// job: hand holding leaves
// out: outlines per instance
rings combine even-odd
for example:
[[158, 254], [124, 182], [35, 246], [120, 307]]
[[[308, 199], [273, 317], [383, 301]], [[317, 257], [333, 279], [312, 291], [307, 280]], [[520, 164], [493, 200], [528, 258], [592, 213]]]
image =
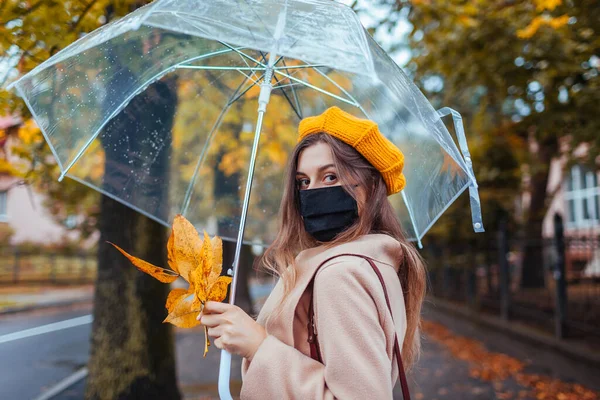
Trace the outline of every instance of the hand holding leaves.
[[[181, 215], [177, 215], [173, 223], [172, 231], [167, 244], [169, 269], [162, 268], [130, 255], [115, 244], [110, 243], [124, 255], [140, 270], [165, 283], [173, 282], [180, 276], [188, 282], [189, 286], [187, 290], [179, 288], [173, 289], [169, 294], [165, 305], [169, 313], [164, 321], [183, 328], [190, 328], [201, 324], [195, 318], [202, 310], [206, 301], [215, 301], [220, 302], [225, 299], [228, 286], [233, 278], [226, 276], [221, 276], [222, 264], [222, 241], [217, 235], [211, 239], [205, 231], [203, 241], [191, 223]], [[205, 327], [205, 334], [206, 338], [204, 356], [207, 352], [210, 344]]]

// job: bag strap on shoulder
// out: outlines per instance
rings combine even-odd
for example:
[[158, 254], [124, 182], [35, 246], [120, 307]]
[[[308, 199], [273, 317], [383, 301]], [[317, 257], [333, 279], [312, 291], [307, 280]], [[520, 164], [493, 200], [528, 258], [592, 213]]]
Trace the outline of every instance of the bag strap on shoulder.
[[[308, 313], [308, 322], [307, 326], [308, 332], [308, 341], [310, 348], [311, 358], [312, 358], [322, 363], [323, 361], [319, 346], [316, 328], [313, 301], [313, 293], [312, 288], [317, 273], [321, 267], [329, 261], [337, 257], [344, 256], [355, 256], [365, 259], [370, 265], [377, 276], [382, 286], [386, 302], [390, 315], [392, 315], [392, 311], [390, 302], [384, 280], [378, 267], [372, 259], [364, 255], [347, 253], [333, 256], [322, 262], [317, 268], [312, 278], [310, 285], [311, 295]], [[400, 347], [396, 333], [394, 336], [394, 351], [397, 362], [400, 381], [404, 400], [410, 400], [410, 396], [405, 371], [403, 365]]]

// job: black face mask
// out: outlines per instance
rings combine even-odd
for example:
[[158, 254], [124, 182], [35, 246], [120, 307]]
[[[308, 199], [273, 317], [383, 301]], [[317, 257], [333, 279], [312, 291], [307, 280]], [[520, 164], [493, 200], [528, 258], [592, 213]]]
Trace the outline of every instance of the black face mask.
[[331, 241], [336, 235], [344, 231], [354, 223], [358, 217], [358, 208], [356, 200], [340, 186], [329, 187], [299, 191], [299, 195], [300, 213], [303, 218], [306, 231], [317, 240], [323, 242]]

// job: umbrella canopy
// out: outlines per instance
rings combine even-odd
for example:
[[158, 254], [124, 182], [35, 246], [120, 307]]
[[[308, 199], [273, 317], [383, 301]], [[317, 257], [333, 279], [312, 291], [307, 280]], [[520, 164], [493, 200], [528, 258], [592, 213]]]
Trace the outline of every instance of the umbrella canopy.
[[[276, 218], [286, 160], [296, 140], [296, 127], [301, 118], [320, 113], [333, 104], [355, 115], [378, 122], [381, 131], [404, 152], [407, 186], [391, 198], [409, 238], [419, 241], [448, 206], [464, 191], [470, 187], [475, 231], [482, 231], [476, 183], [458, 113], [447, 109], [438, 114], [414, 84], [362, 27], [355, 13], [346, 6], [327, 0], [246, 0], [159, 0], [91, 33], [61, 51], [13, 84], [26, 102], [58, 161], [62, 178], [66, 175], [130, 206], [169, 227], [174, 214], [181, 213], [199, 228], [232, 240], [239, 232], [261, 85], [272, 87], [269, 109], [264, 118], [245, 236], [247, 242], [269, 244], [276, 232]], [[459, 138], [460, 151], [440, 118], [453, 112]]]

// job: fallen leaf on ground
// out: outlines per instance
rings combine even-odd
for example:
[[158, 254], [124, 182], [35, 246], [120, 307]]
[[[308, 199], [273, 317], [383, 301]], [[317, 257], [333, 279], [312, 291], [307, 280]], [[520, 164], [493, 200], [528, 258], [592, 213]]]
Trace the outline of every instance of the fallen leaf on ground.
[[522, 386], [529, 389], [518, 392], [518, 398], [574, 400], [600, 400], [600, 394], [579, 384], [567, 383], [555, 378], [534, 374], [524, 373], [525, 364], [519, 360], [504, 354], [488, 351], [482, 343], [473, 339], [457, 335], [441, 324], [430, 321], [422, 321], [423, 331], [432, 339], [446, 347], [455, 358], [468, 362], [470, 366], [470, 376], [481, 380], [493, 382], [495, 389], [501, 393], [496, 393], [497, 398], [513, 398], [514, 392], [500, 392], [503, 386], [502, 382], [510, 378], [514, 379]]

